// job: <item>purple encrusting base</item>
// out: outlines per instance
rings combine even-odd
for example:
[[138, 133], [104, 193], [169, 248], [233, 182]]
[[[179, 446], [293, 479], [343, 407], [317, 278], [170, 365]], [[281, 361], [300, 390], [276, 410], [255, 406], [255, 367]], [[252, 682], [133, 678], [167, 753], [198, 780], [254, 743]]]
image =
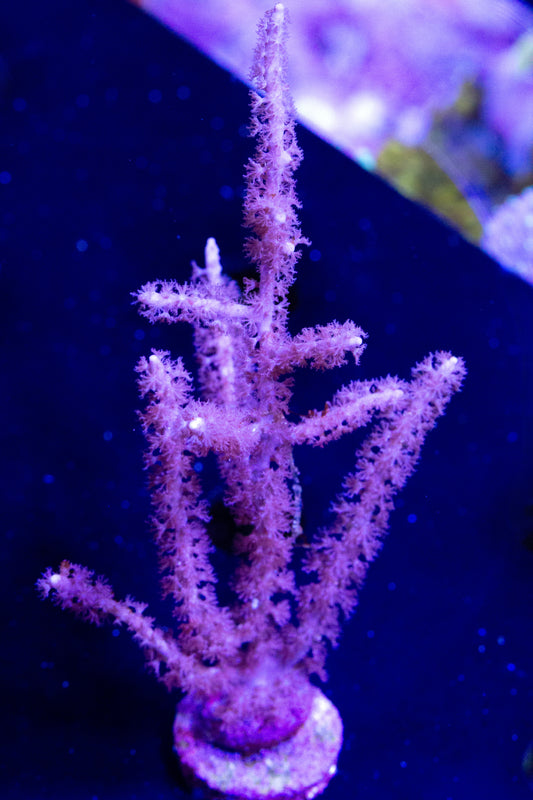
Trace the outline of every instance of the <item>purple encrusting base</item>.
[[229, 800], [310, 800], [322, 792], [336, 772], [336, 763], [342, 743], [342, 723], [337, 709], [319, 689], [314, 688], [310, 713], [296, 733], [278, 744], [249, 755], [223, 749], [205, 740], [198, 731], [194, 707], [187, 696], [179, 703], [174, 725], [174, 748], [178, 755], [184, 774], [204, 789], [208, 797], [223, 797]]

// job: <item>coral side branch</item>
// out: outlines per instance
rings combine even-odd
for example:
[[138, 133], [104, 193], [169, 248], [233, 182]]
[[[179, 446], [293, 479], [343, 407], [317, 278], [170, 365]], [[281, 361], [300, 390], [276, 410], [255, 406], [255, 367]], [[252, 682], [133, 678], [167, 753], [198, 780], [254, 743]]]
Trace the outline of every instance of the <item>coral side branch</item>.
[[405, 392], [405, 383], [393, 378], [386, 378], [373, 381], [355, 382], [341, 389], [322, 411], [311, 411], [302, 421], [291, 426], [290, 437], [293, 444], [310, 444], [314, 446], [321, 446], [365, 425], [369, 422], [375, 412], [393, 408], [402, 402]]
[[279, 372], [289, 371], [294, 368], [307, 366], [316, 369], [329, 369], [346, 363], [346, 354], [351, 352], [357, 365], [365, 346], [363, 342], [366, 335], [362, 329], [351, 321], [340, 324], [334, 321], [325, 326], [317, 326], [313, 328], [306, 328], [287, 342], [281, 343], [276, 349], [276, 366]]
[[442, 414], [453, 393], [459, 389], [465, 374], [464, 361], [445, 352], [439, 352], [426, 358], [411, 371], [413, 379], [406, 390], [403, 403], [393, 406], [358, 451], [356, 472], [345, 479], [343, 492], [333, 504], [334, 519], [332, 524], [313, 545], [304, 567], [305, 571], [316, 575], [318, 582], [309, 584], [301, 588], [298, 613], [300, 624], [296, 638], [301, 649], [310, 653], [310, 662], [319, 673], [322, 669], [325, 653], [323, 635], [336, 645], [339, 632], [339, 614], [349, 615], [357, 603], [357, 590], [363, 582], [368, 565], [377, 555], [387, 528], [389, 514], [393, 508], [392, 498], [414, 471], [425, 436]]
[[170, 687], [178, 685], [184, 688], [191, 688], [190, 676], [194, 674], [196, 666], [193, 657], [182, 652], [172, 637], [154, 625], [154, 620], [142, 614], [147, 606], [128, 597], [123, 601], [115, 599], [112, 589], [107, 582], [85, 567], [63, 560], [57, 573], [48, 568], [36, 585], [43, 597], [50, 597], [54, 603], [72, 611], [85, 620], [99, 625], [106, 621], [123, 624], [133, 633], [135, 638], [146, 651], [147, 658], [150, 666]]
[[207, 505], [201, 494], [200, 482], [194, 468], [198, 455], [205, 454], [208, 447], [199, 432], [205, 437], [210, 425], [198, 413], [198, 404], [190, 400], [189, 378], [180, 360], [173, 362], [165, 352], [159, 351], [147, 359], [141, 359], [138, 368], [141, 393], [148, 396], [149, 401], [141, 419], [148, 445], [145, 463], [150, 472], [153, 504], [155, 509], [152, 524], [158, 549], [165, 593], [173, 596], [176, 603], [175, 614], [182, 623], [180, 644], [203, 658], [215, 658], [232, 653], [232, 624], [228, 609], [218, 607], [214, 588], [216, 578], [208, 557], [212, 548], [205, 527], [209, 519]]
[[182, 321], [194, 324], [198, 322], [211, 322], [217, 320], [226, 320], [247, 319], [250, 315], [250, 311], [243, 303], [229, 302], [208, 296], [200, 291], [195, 286], [178, 284], [172, 281], [147, 282], [134, 296], [140, 304], [140, 313], [152, 322], [160, 321], [169, 322]]
[[[252, 360], [252, 342], [240, 317], [228, 318], [219, 318], [194, 324], [194, 332], [195, 348], [199, 365], [199, 381], [202, 391], [202, 396], [216, 404], [220, 408], [230, 409], [245, 406], [250, 397], [250, 386], [245, 377], [253, 371]], [[215, 240], [210, 237], [205, 246], [205, 269], [193, 264], [193, 282], [207, 296], [216, 299], [222, 299], [227, 303], [237, 303], [240, 299], [240, 290], [236, 283], [222, 273], [219, 249]]]

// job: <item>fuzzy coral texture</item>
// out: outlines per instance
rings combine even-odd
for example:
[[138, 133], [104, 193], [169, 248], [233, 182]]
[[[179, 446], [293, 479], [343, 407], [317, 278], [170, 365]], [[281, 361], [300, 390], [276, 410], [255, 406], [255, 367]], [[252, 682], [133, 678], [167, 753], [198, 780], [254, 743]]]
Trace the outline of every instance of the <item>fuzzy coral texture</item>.
[[[178, 687], [190, 694], [204, 738], [243, 754], [290, 739], [308, 716], [313, 692], [308, 676], [314, 673], [324, 678], [327, 645], [338, 643], [341, 621], [353, 612], [368, 566], [380, 550], [395, 495], [415, 468], [425, 436], [460, 386], [465, 371], [462, 360], [445, 351], [431, 354], [413, 368], [410, 381], [390, 376], [343, 385], [325, 406], [296, 419], [289, 409], [295, 368], [330, 369], [351, 360], [356, 367], [365, 348], [366, 333], [351, 321], [307, 328], [292, 336], [288, 330], [288, 293], [305, 239], [298, 223], [294, 172], [303, 156], [296, 143], [294, 113], [286, 81], [286, 19], [281, 3], [262, 19], [254, 64], [251, 131], [258, 145], [246, 168], [245, 224], [251, 232], [245, 249], [258, 274], [241, 288], [223, 273], [216, 241], [208, 239], [203, 268], [193, 264], [192, 282], [154, 281], [135, 293], [142, 314], [152, 322], [189, 322], [195, 330], [199, 393], [184, 362], [158, 350], [138, 363], [140, 393], [147, 400], [141, 418], [148, 445], [146, 459], [153, 495], [153, 529], [160, 559], [164, 594], [175, 600], [176, 635], [156, 626], [140, 602], [116, 599], [109, 584], [84, 567], [64, 561], [58, 570], [47, 570], [39, 583], [40, 591], [59, 605], [97, 624], [108, 621], [127, 626], [144, 649], [150, 665], [169, 688]], [[373, 425], [359, 452], [355, 470], [347, 475], [331, 509], [331, 525], [317, 532], [309, 546], [302, 547], [301, 494], [296, 454], [301, 446], [321, 447], [364, 426]], [[215, 573], [208, 557], [213, 547], [209, 533], [210, 512], [195, 465], [213, 452], [226, 487], [225, 502], [235, 521], [233, 548], [240, 561], [233, 578], [234, 605], [222, 607], [217, 598]]]

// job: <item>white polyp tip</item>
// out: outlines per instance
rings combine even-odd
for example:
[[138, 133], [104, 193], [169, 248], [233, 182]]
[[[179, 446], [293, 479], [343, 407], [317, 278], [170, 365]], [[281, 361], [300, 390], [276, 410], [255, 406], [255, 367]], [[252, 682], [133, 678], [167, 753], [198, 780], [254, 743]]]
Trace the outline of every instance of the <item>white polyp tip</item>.
[[285, 9], [283, 3], [278, 3], [274, 8], [274, 21], [279, 25], [281, 25], [283, 21]]
[[348, 341], [349, 346], [358, 346], [362, 344], [363, 342], [362, 338], [358, 336], [353, 336], [355, 337], [351, 337]]
[[215, 239], [211, 237], [207, 240], [205, 249], [205, 253], [206, 259], [213, 258], [213, 257], [218, 258], [220, 251]]
[[254, 611], [255, 610], [259, 607], [259, 599], [257, 598], [253, 598], [251, 602], [251, 607]]
[[286, 222], [287, 217], [285, 212], [280, 212], [276, 213], [275, 218], [277, 222], [282, 223]]
[[443, 367], [443, 368], [446, 372], [450, 372], [454, 369], [458, 362], [458, 358], [454, 356], [452, 356], [444, 362]]
[[281, 155], [281, 161], [284, 165], [289, 164], [292, 160], [291, 154], [288, 151], [284, 150], [283, 151]]
[[154, 354], [150, 355], [148, 360], [149, 364], [149, 371], [155, 375], [157, 371], [162, 367], [161, 362], [158, 356]]
[[52, 586], [56, 586], [61, 582], [62, 578], [60, 574], [56, 573], [55, 573], [51, 575], [50, 579], [50, 583]]
[[204, 422], [203, 418], [202, 418], [198, 416], [198, 417], [193, 418], [189, 423], [188, 427], [192, 430], [197, 430], [203, 426]]
[[295, 244], [291, 241], [286, 241], [284, 245], [284, 249], [287, 254], [290, 255], [295, 252]]

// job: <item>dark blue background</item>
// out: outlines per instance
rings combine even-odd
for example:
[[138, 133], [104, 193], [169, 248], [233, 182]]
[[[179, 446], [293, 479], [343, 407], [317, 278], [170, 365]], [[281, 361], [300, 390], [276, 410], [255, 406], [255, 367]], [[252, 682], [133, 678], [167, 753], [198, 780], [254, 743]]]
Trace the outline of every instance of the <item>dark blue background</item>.
[[[162, 624], [170, 624], [170, 609], [158, 599], [156, 556], [145, 523], [150, 508], [142, 466], [143, 442], [134, 410], [138, 405], [133, 368], [140, 354], [164, 345], [190, 358], [190, 332], [185, 326], [151, 327], [131, 307], [129, 292], [158, 276], [187, 280], [191, 258], [201, 259], [206, 236], [217, 236], [226, 270], [238, 277], [243, 272], [241, 215], [242, 165], [252, 147], [246, 137], [247, 89], [143, 13], [117, 0], [26, 0], [2, 9], [0, 204], [2, 330], [2, 664], [0, 796], [6, 800], [149, 800], [186, 797], [170, 747], [175, 699], [144, 670], [142, 654], [124, 631], [91, 627], [38, 600], [33, 584], [44, 568], [66, 557], [108, 576], [118, 595], [148, 601]], [[517, 800], [531, 796], [520, 762], [533, 735], [531, 707], [531, 577], [533, 538], [533, 288], [503, 270], [447, 227], [302, 129], [298, 132], [306, 157], [299, 173], [303, 228], [314, 244], [303, 256], [293, 297], [293, 328], [350, 317], [370, 333], [360, 377], [393, 373], [407, 378], [411, 365], [433, 349], [449, 349], [465, 357], [470, 371], [465, 387], [426, 444], [420, 468], [400, 498], [384, 550], [371, 569], [358, 611], [329, 662], [328, 692], [343, 713], [346, 743], [327, 797], [372, 800]], [[322, 522], [342, 474], [353, 467], [354, 440], [321, 450], [297, 452], [304, 485], [305, 521], [310, 534]], [[320, 375], [302, 372], [295, 402], [299, 408], [318, 407], [354, 370], [346, 369]]]

